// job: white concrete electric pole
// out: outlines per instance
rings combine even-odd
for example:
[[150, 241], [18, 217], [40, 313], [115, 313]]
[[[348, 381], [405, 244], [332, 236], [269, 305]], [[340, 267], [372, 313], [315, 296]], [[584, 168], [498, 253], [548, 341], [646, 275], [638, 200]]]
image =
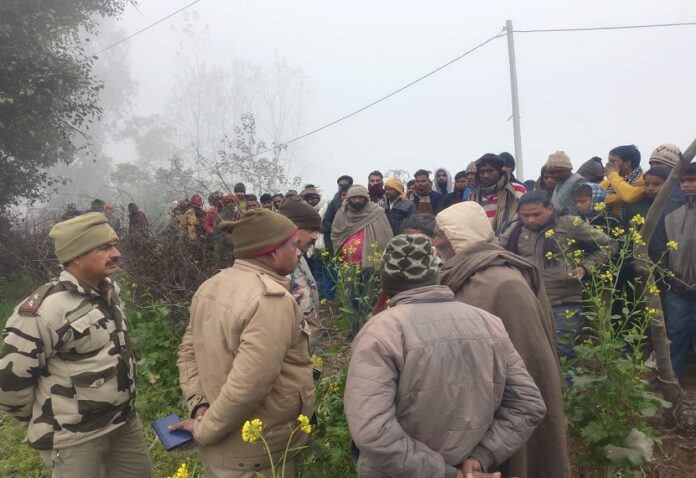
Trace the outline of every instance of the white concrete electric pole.
[[516, 67], [516, 63], [513, 33], [513, 26], [511, 20], [507, 20], [505, 26], [509, 57], [510, 78], [511, 88], [512, 112], [515, 156], [516, 164], [516, 177], [520, 180], [524, 180], [523, 156], [522, 147], [520, 121], [520, 115]]

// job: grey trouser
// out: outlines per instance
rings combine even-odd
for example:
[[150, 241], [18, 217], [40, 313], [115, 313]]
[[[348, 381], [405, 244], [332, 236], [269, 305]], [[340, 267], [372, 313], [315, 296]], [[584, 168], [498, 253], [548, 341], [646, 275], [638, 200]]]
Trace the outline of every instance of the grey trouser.
[[109, 478], [149, 478], [152, 466], [148, 449], [145, 443], [139, 419], [135, 416], [118, 428], [104, 435], [84, 443], [68, 447], [55, 449], [48, 451], [41, 451], [42, 457], [48, 466], [53, 468], [52, 478], [98, 478], [102, 476]]
[[[205, 464], [205, 474], [206, 478], [258, 478], [260, 475], [268, 478], [272, 477], [271, 468], [251, 471], [239, 470], [230, 470], [218, 468]], [[284, 478], [293, 478], [295, 474], [296, 457], [286, 462]], [[276, 467], [276, 472], [277, 476], [280, 476], [282, 465]]]

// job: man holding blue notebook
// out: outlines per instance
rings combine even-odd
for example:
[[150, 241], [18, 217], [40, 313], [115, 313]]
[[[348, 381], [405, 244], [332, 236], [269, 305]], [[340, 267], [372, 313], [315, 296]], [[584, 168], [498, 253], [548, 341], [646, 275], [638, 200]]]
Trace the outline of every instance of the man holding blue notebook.
[[[237, 259], [233, 266], [221, 271], [201, 285], [192, 300], [190, 322], [180, 345], [177, 363], [180, 373], [180, 382], [191, 418], [171, 427], [191, 431], [200, 449], [207, 478], [251, 478], [259, 475], [270, 476], [270, 460], [262, 444], [245, 442], [242, 438], [242, 427], [245, 421], [257, 418], [264, 422], [264, 435], [275, 463], [280, 463], [290, 435], [299, 415], [312, 416], [314, 403], [313, 369], [309, 351], [309, 332], [290, 290], [288, 275], [295, 271], [299, 258], [297, 227], [288, 218], [266, 209], [253, 209], [236, 222], [221, 223], [220, 230], [231, 233]], [[295, 455], [291, 452], [285, 467], [286, 477], [294, 476]], [[294, 448], [306, 441], [306, 434], [295, 434], [290, 448]]]

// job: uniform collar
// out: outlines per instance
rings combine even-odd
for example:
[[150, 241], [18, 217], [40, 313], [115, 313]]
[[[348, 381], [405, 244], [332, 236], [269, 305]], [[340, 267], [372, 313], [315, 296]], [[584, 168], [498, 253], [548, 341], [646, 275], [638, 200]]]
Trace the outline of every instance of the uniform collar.
[[64, 268], [59, 275], [59, 280], [67, 289], [85, 296], [95, 296], [103, 298], [110, 302], [114, 289], [114, 284], [111, 278], [108, 278], [103, 281], [104, 289], [100, 290], [96, 290], [90, 286], [82, 282]]

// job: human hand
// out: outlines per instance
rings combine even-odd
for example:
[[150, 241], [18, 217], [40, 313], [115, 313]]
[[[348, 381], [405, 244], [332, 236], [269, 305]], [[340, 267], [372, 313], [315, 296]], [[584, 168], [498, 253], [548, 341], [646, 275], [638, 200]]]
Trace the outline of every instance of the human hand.
[[471, 473], [464, 474], [460, 469], [456, 478], [501, 478], [501, 474], [499, 472], [491, 473], [485, 473], [476, 471]]
[[209, 406], [207, 405], [200, 405], [196, 410], [194, 416], [194, 418], [199, 419], [197, 418], [202, 418], [209, 408]]
[[475, 472], [482, 472], [482, 465], [477, 459], [473, 458], [467, 458], [462, 464], [461, 469], [464, 474], [466, 478], [469, 478], [469, 475]]
[[580, 266], [578, 266], [569, 274], [579, 280], [583, 279], [586, 274], [586, 271], [584, 267]]
[[199, 417], [195, 419], [186, 419], [174, 424], [169, 426], [168, 429], [171, 431], [181, 430], [185, 430], [189, 432], [193, 435], [195, 440], [194, 428], [194, 424], [196, 421], [200, 421], [202, 417]]

